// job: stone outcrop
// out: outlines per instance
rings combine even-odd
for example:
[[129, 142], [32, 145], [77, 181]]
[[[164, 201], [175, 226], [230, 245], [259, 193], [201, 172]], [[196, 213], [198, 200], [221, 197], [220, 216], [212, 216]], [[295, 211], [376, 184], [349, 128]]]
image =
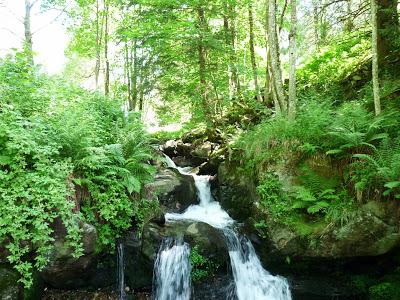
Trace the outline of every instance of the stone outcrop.
[[56, 238], [53, 249], [50, 256], [48, 265], [43, 270], [41, 274], [45, 282], [50, 285], [57, 288], [79, 287], [85, 285], [87, 280], [88, 272], [93, 265], [95, 258], [95, 251], [97, 239], [98, 238], [96, 229], [91, 225], [85, 223], [81, 225], [82, 233], [83, 255], [78, 258], [73, 258], [73, 250], [68, 245], [65, 239], [65, 235], [58, 233], [63, 230], [61, 229], [54, 231], [59, 234]]
[[[400, 245], [399, 210], [396, 203], [370, 201], [357, 208], [351, 218], [342, 224], [336, 224], [324, 222], [316, 223], [298, 220], [299, 224], [290, 226], [270, 219], [265, 215], [263, 216], [265, 223], [265, 238], [259, 240], [261, 255], [272, 255], [284, 257], [325, 258], [329, 259], [374, 256], [386, 254]], [[255, 188], [254, 180], [246, 176], [233, 166], [223, 163], [220, 167], [218, 172], [219, 188], [218, 197], [222, 205], [233, 217], [248, 223], [253, 223], [252, 217], [257, 217], [259, 201]], [[295, 177], [286, 175], [282, 176], [285, 180], [284, 185], [289, 185], [296, 181]], [[318, 163], [319, 172], [325, 173], [324, 164]], [[299, 229], [307, 227], [307, 234]], [[249, 230], [254, 232], [254, 228]]]
[[182, 212], [189, 206], [198, 202], [196, 189], [193, 177], [189, 175], [183, 175], [177, 170], [169, 168], [165, 169], [160, 169], [156, 175], [154, 181], [145, 186], [145, 197], [148, 199], [152, 199], [157, 198], [163, 208], [163, 211], [168, 212]]

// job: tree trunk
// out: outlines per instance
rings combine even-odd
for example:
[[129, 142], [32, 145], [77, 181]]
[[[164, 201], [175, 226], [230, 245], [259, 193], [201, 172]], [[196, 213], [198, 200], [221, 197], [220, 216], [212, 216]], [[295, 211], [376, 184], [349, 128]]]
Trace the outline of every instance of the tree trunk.
[[31, 27], [31, 11], [33, 4], [31, 4], [30, 0], [25, 0], [25, 8], [24, 27], [25, 37], [24, 44], [24, 48], [26, 51], [26, 56], [27, 54], [29, 60], [32, 65], [34, 64], [33, 53], [33, 45]]
[[379, 65], [386, 63], [387, 57], [390, 53], [392, 51], [396, 49], [396, 45], [392, 42], [398, 37], [399, 31], [399, 20], [397, 12], [397, 0], [376, 0], [375, 6], [376, 4], [377, 31], [378, 59]]
[[277, 33], [276, 22], [276, 0], [269, 0], [269, 15], [268, 38], [270, 47], [271, 65], [272, 72], [274, 81], [274, 86], [277, 100], [279, 104], [282, 114], [285, 114], [287, 110], [287, 105], [284, 91], [282, 78], [281, 67], [279, 56], [279, 45]]
[[130, 111], [134, 110], [132, 101], [131, 88], [131, 71], [130, 73], [131, 67], [131, 62], [129, 54], [129, 50], [127, 42], [126, 41], [124, 46], [125, 56], [125, 69], [127, 88], [127, 96], [128, 106]]
[[353, 30], [354, 26], [353, 22], [352, 9], [352, 0], [347, 0], [345, 4], [346, 6], [346, 15], [345, 28], [344, 28], [346, 32], [350, 32]]
[[255, 54], [254, 39], [254, 22], [253, 9], [252, 4], [249, 4], [249, 9], [248, 7], [249, 15], [249, 36], [250, 34], [249, 41], [250, 46], [251, 62], [252, 66], [254, 83], [257, 100], [262, 103], [262, 98], [260, 92], [258, 81], [258, 75], [256, 58]]
[[314, 38], [315, 48], [317, 52], [320, 50], [320, 43], [319, 26], [320, 26], [319, 22], [318, 3], [320, 1], [316, 0], [312, 0], [313, 14], [313, 24]]
[[236, 17], [235, 8], [234, 4], [230, 4], [229, 7], [230, 22], [231, 24], [230, 28], [231, 48], [230, 54], [231, 56], [230, 60], [232, 73], [232, 80], [235, 86], [236, 92], [238, 96], [241, 94], [241, 89], [239, 75], [237, 64], [236, 49]]
[[266, 55], [267, 61], [265, 71], [266, 79], [265, 77], [264, 96], [264, 102], [268, 105], [270, 101], [272, 91], [271, 89], [271, 85], [270, 58], [270, 54], [268, 38], [269, 10], [269, 0], [266, 0], [265, 18], [265, 22], [264, 26], [265, 34], [264, 33], [265, 41]]
[[378, 42], [379, 44], [378, 35], [378, 30], [377, 9], [377, 5], [376, 0], [371, 0], [371, 13], [372, 35], [372, 68], [373, 90], [374, 99], [375, 113], [378, 116], [381, 112], [379, 85], [379, 49]]
[[291, 0], [291, 28], [289, 38], [289, 63], [290, 67], [289, 76], [289, 104], [288, 113], [289, 119], [294, 119], [296, 112], [296, 53], [296, 46], [297, 24], [297, 7], [296, 0]]
[[108, 57], [108, 36], [109, 34], [108, 29], [109, 9], [108, 1], [104, 0], [105, 21], [104, 43], [104, 48], [105, 68], [105, 87], [104, 85], [105, 91], [105, 95], [109, 95], [110, 75], [110, 69]]
[[95, 83], [96, 89], [98, 89], [99, 83], [99, 78], [101, 63], [101, 54], [100, 56], [101, 49], [103, 25], [103, 24], [102, 20], [100, 23], [100, 15], [99, 0], [96, 0], [96, 54], [95, 75]]
[[209, 120], [210, 114], [208, 99], [208, 89], [206, 75], [206, 51], [204, 43], [204, 34], [206, 26], [206, 22], [205, 15], [203, 7], [197, 7], [198, 20], [198, 24], [199, 36], [198, 47], [199, 69], [200, 92], [202, 100], [203, 111], [206, 118]]
[[232, 53], [231, 53], [233, 50], [231, 46], [231, 42], [229, 22], [228, 5], [226, 0], [224, 3], [224, 8], [223, 25], [224, 31], [225, 45], [227, 49], [226, 54], [227, 59], [228, 63], [228, 86], [230, 100], [233, 97], [236, 90], [236, 86], [234, 81], [233, 70]]
[[136, 37], [133, 44], [133, 49], [131, 49], [131, 85], [132, 93], [131, 91], [132, 99], [132, 110], [135, 110], [137, 105], [138, 95], [138, 90], [137, 86], [138, 80], [137, 82], [138, 76], [138, 65], [137, 46], [137, 42]]

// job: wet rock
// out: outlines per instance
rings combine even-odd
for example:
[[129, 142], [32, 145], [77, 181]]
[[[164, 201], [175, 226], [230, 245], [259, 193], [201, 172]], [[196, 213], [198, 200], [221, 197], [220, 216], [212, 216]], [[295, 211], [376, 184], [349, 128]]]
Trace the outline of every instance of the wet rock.
[[169, 224], [163, 227], [157, 226], [156, 224], [152, 223], [147, 224], [144, 229], [142, 239], [142, 254], [150, 261], [155, 261], [159, 246], [163, 238], [169, 236], [183, 236], [184, 241], [188, 243], [191, 247], [198, 246], [200, 253], [206, 257], [211, 258], [220, 262], [223, 264], [228, 260], [228, 253], [222, 232], [219, 230], [203, 222], [187, 221], [182, 221]]
[[179, 167], [186, 167], [194, 165], [192, 160], [189, 158], [182, 156], [178, 156], [173, 158], [172, 157], [173, 162]]
[[197, 194], [193, 177], [189, 175], [182, 175], [178, 170], [172, 169], [162, 169], [157, 174], [154, 181], [145, 186], [145, 196], [148, 199], [152, 199], [157, 198], [167, 212], [182, 212], [191, 205], [198, 203]]
[[196, 157], [200, 158], [207, 159], [209, 158], [212, 152], [217, 146], [217, 144], [212, 143], [208, 141], [205, 142], [199, 145], [193, 150], [189, 153], [194, 157]]
[[171, 158], [179, 156], [188, 157], [190, 153], [193, 149], [194, 148], [192, 144], [190, 143], [185, 143], [181, 140], [169, 140], [164, 144], [160, 146], [160, 150]]

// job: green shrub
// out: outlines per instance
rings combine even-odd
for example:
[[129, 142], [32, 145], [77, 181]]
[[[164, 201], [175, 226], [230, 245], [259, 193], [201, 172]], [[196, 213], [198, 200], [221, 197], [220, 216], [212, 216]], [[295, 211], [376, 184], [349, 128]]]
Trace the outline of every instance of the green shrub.
[[190, 255], [190, 260], [192, 268], [191, 273], [191, 277], [194, 282], [200, 281], [215, 274], [220, 266], [219, 265], [219, 264], [210, 259], [205, 257], [201, 254], [199, 250], [199, 246], [195, 245], [191, 250]]
[[[8, 259], [21, 275], [21, 282], [28, 287], [32, 284], [32, 269], [40, 270], [46, 265], [54, 241], [51, 223], [59, 217], [67, 228], [67, 241], [74, 251], [76, 257], [82, 254], [80, 230], [78, 225], [85, 221], [94, 224], [99, 234], [99, 250], [113, 251], [115, 239], [122, 235], [125, 230], [132, 226], [140, 227], [158, 207], [158, 202], [141, 198], [142, 185], [153, 178], [154, 168], [147, 163], [153, 157], [149, 143], [139, 116], [135, 114], [125, 117], [121, 109], [121, 103], [115, 99], [105, 97], [45, 76], [30, 66], [23, 54], [14, 55], [0, 61], [0, 242], [9, 252]], [[74, 199], [76, 187], [84, 191], [82, 199]], [[80, 205], [81, 211], [77, 211]]]
[[[270, 173], [266, 173], [261, 180], [259, 185], [257, 187], [257, 192], [260, 197], [260, 205], [263, 211], [268, 211], [273, 219], [280, 219], [285, 216], [289, 212], [290, 208], [290, 204], [289, 199], [283, 189], [282, 183], [280, 182], [279, 178], [276, 174]], [[261, 222], [258, 226], [261, 226]]]
[[384, 282], [370, 287], [369, 290], [369, 299], [374, 300], [395, 300], [400, 298], [400, 294], [399, 285], [394, 283], [388, 282]]
[[[79, 215], [73, 213], [74, 202], [68, 199], [73, 192], [73, 187], [66, 182], [73, 169], [73, 165], [69, 159], [58, 159], [58, 145], [50, 138], [54, 133], [54, 129], [50, 127], [40, 118], [23, 118], [19, 112], [9, 105], [2, 105], [0, 117], [0, 242], [10, 253], [8, 259], [22, 276], [21, 281], [25, 286], [30, 286], [32, 282], [31, 272], [33, 267], [39, 270], [45, 266], [48, 260], [48, 255], [52, 248], [53, 241], [51, 225], [56, 218], [60, 217], [66, 227], [68, 233], [67, 238], [70, 244], [75, 250], [74, 255], [79, 256], [82, 252], [78, 225]], [[28, 258], [32, 249], [36, 252], [34, 265]]]

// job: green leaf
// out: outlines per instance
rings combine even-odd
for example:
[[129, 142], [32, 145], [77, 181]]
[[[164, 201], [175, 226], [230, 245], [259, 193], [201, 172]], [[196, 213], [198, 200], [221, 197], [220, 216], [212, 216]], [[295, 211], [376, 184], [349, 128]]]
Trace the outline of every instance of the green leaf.
[[124, 185], [125, 185], [128, 190], [128, 192], [131, 194], [133, 192], [139, 193], [141, 189], [141, 183], [136, 177], [132, 176], [127, 176], [125, 179]]
[[386, 187], [390, 189], [397, 188], [395, 187], [400, 187], [400, 181], [391, 181], [393, 182], [388, 182], [384, 184], [384, 187]]
[[330, 150], [326, 152], [326, 155], [332, 155], [339, 154], [343, 153], [343, 150], [341, 149], [332, 149], [334, 150]]

